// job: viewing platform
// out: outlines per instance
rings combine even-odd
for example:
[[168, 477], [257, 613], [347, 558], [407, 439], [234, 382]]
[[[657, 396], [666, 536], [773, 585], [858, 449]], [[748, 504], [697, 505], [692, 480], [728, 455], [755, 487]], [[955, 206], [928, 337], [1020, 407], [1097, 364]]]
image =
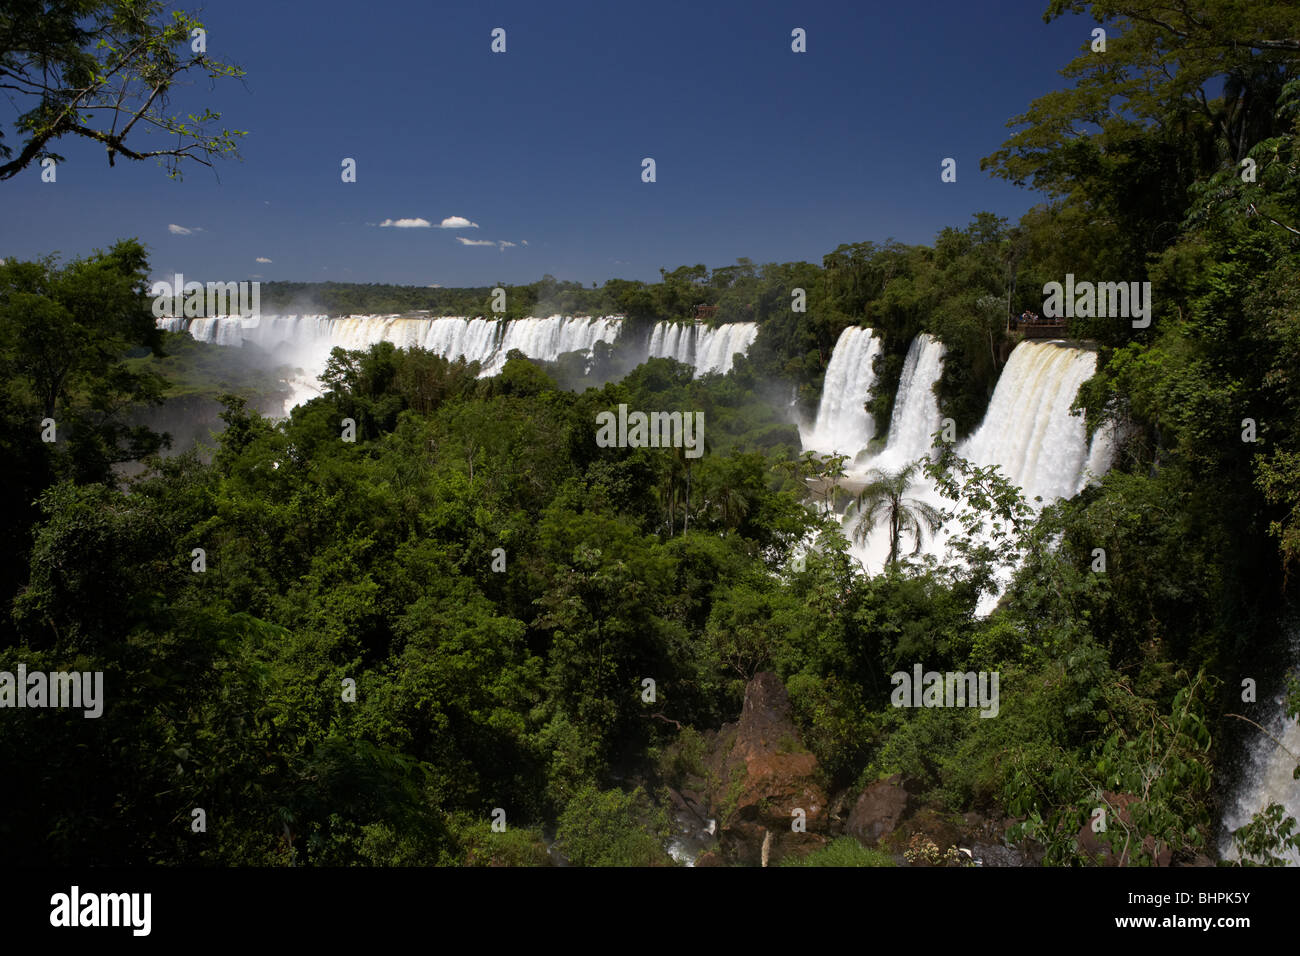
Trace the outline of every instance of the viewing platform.
[[1010, 331], [1020, 331], [1025, 339], [1053, 339], [1069, 337], [1069, 324], [1067, 319], [1063, 317], [1056, 318], [1037, 318], [1029, 321], [1013, 318], [1010, 322]]

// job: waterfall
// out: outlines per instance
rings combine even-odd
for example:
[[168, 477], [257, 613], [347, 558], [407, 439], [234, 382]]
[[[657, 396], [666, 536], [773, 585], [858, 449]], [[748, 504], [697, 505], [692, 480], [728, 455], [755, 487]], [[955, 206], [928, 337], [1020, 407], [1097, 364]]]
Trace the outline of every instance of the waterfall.
[[[1079, 388], [1096, 371], [1096, 352], [1051, 341], [1022, 341], [1013, 351], [1000, 377], [980, 428], [958, 448], [958, 454], [982, 466], [997, 465], [1034, 508], [1077, 494], [1092, 475], [1103, 475], [1114, 455], [1110, 432], [1098, 431], [1089, 447], [1083, 415], [1070, 413]], [[982, 616], [993, 611], [1000, 594], [985, 594], [976, 610]], [[1007, 567], [997, 573], [998, 592], [1004, 590], [1014, 572]]]
[[171, 331], [187, 331], [196, 340], [236, 348], [248, 343], [279, 354], [287, 364], [303, 368], [308, 375], [295, 386], [293, 404], [314, 391], [314, 379], [323, 371], [332, 347], [361, 351], [382, 340], [403, 348], [420, 346], [451, 360], [462, 358], [482, 363], [481, 378], [497, 374], [503, 369], [509, 351], [516, 348], [531, 358], [552, 362], [567, 351], [590, 351], [597, 341], [613, 342], [621, 332], [622, 318], [611, 316], [599, 318], [559, 316], [503, 321], [465, 317], [417, 318], [398, 316], [353, 315], [335, 318], [322, 315], [270, 315], [252, 318], [225, 317], [185, 319], [165, 318], [157, 320], [158, 327]]
[[585, 317], [569, 317], [554, 315], [548, 318], [525, 318], [507, 323], [500, 345], [492, 359], [487, 362], [482, 375], [498, 374], [504, 366], [508, 352], [516, 348], [531, 358], [546, 361], [555, 361], [562, 353], [574, 351], [590, 351], [597, 341], [612, 342], [617, 336], [621, 323], [620, 319], [608, 317], [596, 319]]
[[[286, 362], [320, 374], [333, 346], [358, 351], [385, 340], [401, 348], [420, 346], [452, 360], [461, 358], [482, 363], [482, 378], [501, 373], [509, 351], [516, 348], [531, 358], [549, 362], [570, 351], [590, 352], [597, 342], [613, 343], [621, 332], [622, 318], [614, 315], [596, 318], [554, 315], [506, 321], [466, 317], [414, 318], [403, 316], [350, 315], [336, 318], [323, 315], [268, 315], [257, 318], [223, 317], [194, 319], [166, 318], [157, 320], [158, 327], [172, 332], [188, 331], [195, 340], [237, 348], [247, 343], [282, 353]], [[730, 371], [735, 353], [746, 354], [758, 335], [757, 323], [733, 323], [710, 328], [695, 324], [659, 322], [653, 328], [647, 357], [669, 357], [693, 367], [695, 375]]]
[[[1031, 502], [1039, 495], [1046, 503], [1078, 493], [1091, 476], [1100, 476], [1109, 468], [1116, 444], [1109, 431], [1100, 429], [1089, 446], [1082, 416], [1069, 413], [1079, 388], [1096, 370], [1096, 352], [1053, 342], [1024, 342], [1017, 346], [1000, 376], [981, 426], [956, 449], [959, 455], [980, 466], [997, 465]], [[943, 344], [924, 334], [911, 343], [899, 385], [887, 445], [881, 453], [857, 465], [841, 484], [851, 494], [861, 488], [867, 471], [877, 468], [892, 472], [925, 454], [941, 422], [933, 389], [943, 369]], [[844, 424], [850, 395], [856, 408], [870, 388], [870, 373], [862, 369], [863, 359], [849, 356], [865, 354], [868, 330], [848, 329], [841, 337], [828, 370], [816, 431], [804, 444], [822, 450], [832, 447], [851, 452], [870, 438], [869, 421], [860, 426]], [[851, 551], [870, 573], [880, 571], [890, 550], [886, 532], [878, 525], [861, 546], [853, 542]], [[906, 495], [941, 508], [951, 506], [924, 476], [918, 476]], [[948, 528], [924, 540], [921, 554], [942, 555], [946, 547]], [[987, 614], [996, 603], [997, 594], [984, 596], [977, 613]], [[858, 518], [846, 515], [842, 527], [851, 540]], [[839, 445], [833, 435], [837, 426], [843, 431]], [[852, 380], [854, 367], [866, 382]], [[899, 544], [909, 551], [912, 543], [910, 537]], [[1004, 587], [1008, 577], [1005, 571], [998, 577]]]
[[874, 424], [864, 408], [874, 381], [873, 359], [880, 352], [881, 342], [870, 329], [850, 327], [843, 331], [835, 347], [825, 373], [821, 400], [813, 430], [803, 441], [804, 448], [826, 453], [848, 454], [851, 458], [867, 445], [874, 433]]
[[[861, 476], [874, 469], [893, 474], [909, 463], [929, 454], [933, 436], [941, 427], [941, 418], [934, 388], [942, 373], [945, 348], [938, 339], [922, 332], [910, 345], [900, 378], [885, 450], [853, 468], [854, 475]], [[882, 568], [887, 558], [890, 543], [878, 526], [862, 548], [853, 543], [852, 550], [868, 569]], [[907, 496], [941, 508], [946, 504], [926, 476], [917, 472]], [[922, 544], [922, 552], [939, 555], [946, 537], [941, 530]], [[843, 526], [850, 537], [859, 519], [847, 516]], [[900, 546], [910, 546], [911, 542], [900, 542]], [[848, 487], [861, 484], [855, 481]]]
[[[462, 357], [485, 364], [484, 376], [500, 370], [510, 349], [517, 349], [532, 358], [553, 362], [563, 352], [591, 349], [597, 341], [612, 342], [620, 332], [622, 319], [556, 316], [505, 321], [456, 317], [423, 319], [398, 316], [351, 316], [336, 318], [324, 316], [265, 316], [258, 318], [225, 317], [188, 320], [188, 331], [197, 340], [236, 347], [248, 342], [270, 349], [282, 347], [311, 352], [328, 351], [334, 347], [364, 349], [383, 340], [402, 348], [420, 346], [452, 360]], [[161, 319], [158, 326], [175, 332], [185, 328], [186, 319]]]
[[1104, 425], [1095, 432], [1091, 444], [1089, 454], [1075, 490], [1076, 494], [1083, 490], [1090, 482], [1098, 480], [1110, 469], [1115, 459], [1118, 444], [1117, 425]]
[[981, 427], [958, 448], [958, 454], [983, 466], [997, 464], [1012, 483], [1022, 488], [1027, 499], [1042, 497], [1045, 504], [1078, 492], [1090, 452], [1082, 415], [1071, 415], [1070, 408], [1081, 384], [1095, 374], [1096, 352], [1055, 343], [1025, 341], [1015, 347], [999, 379]]
[[731, 370], [735, 353], [746, 354], [757, 336], [758, 328], [757, 323], [733, 323], [710, 328], [698, 327], [696, 331], [695, 356], [695, 374], [699, 376], [712, 372], [725, 374]]
[[[1284, 683], [1271, 699], [1259, 701], [1264, 715], [1255, 718], [1273, 737], [1267, 736], [1254, 727], [1248, 730], [1248, 750], [1232, 793], [1223, 810], [1219, 845], [1220, 855], [1225, 859], [1237, 859], [1231, 835], [1232, 831], [1250, 822], [1254, 814], [1263, 810], [1271, 803], [1282, 804], [1286, 815], [1300, 820], [1300, 780], [1294, 779], [1293, 772], [1300, 760], [1300, 721], [1286, 718]], [[1300, 663], [1300, 627], [1292, 626], [1287, 657], [1294, 664]], [[1283, 854], [1289, 866], [1300, 866], [1300, 854], [1290, 851]], [[1245, 715], [1253, 717], [1250, 710], [1244, 710]]]
[[871, 467], [894, 469], [928, 454], [932, 446], [932, 436], [941, 428], [941, 418], [934, 388], [942, 374], [945, 348], [939, 340], [923, 332], [915, 338], [909, 348], [898, 386], [886, 447], [878, 460], [870, 463]]
[[746, 354], [756, 338], [758, 331], [757, 323], [731, 323], [710, 328], [697, 324], [682, 324], [670, 322], [658, 322], [654, 327], [649, 344], [647, 358], [671, 358], [684, 364], [693, 365], [696, 377], [713, 371], [724, 374], [730, 371], [735, 353]]
[[657, 322], [652, 332], [647, 358], [670, 358], [684, 364], [693, 365], [694, 338], [695, 326], [668, 322]]
[[[244, 320], [237, 318], [220, 317], [218, 318], [196, 318], [191, 321], [191, 334], [197, 340], [225, 346], [240, 347], [243, 341], [242, 324]], [[178, 320], [171, 319], [165, 321], [174, 322]]]
[[439, 318], [431, 321], [420, 344], [425, 348], [451, 360], [464, 358], [468, 361], [478, 361], [486, 365], [495, 353], [499, 324], [495, 321], [483, 319]]

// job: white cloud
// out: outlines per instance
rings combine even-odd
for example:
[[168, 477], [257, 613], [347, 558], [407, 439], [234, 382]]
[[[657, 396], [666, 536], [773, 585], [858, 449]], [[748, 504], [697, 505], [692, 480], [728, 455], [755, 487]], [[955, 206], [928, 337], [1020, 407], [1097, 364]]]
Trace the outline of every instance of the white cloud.
[[439, 225], [439, 228], [447, 229], [470, 228], [479, 228], [478, 224], [474, 223], [463, 217], [457, 216], [451, 216], [443, 219]]
[[463, 245], [468, 246], [483, 246], [485, 247], [496, 246], [503, 252], [505, 248], [517, 246], [515, 242], [504, 240], [475, 240], [457, 236], [457, 241]]
[[431, 223], [427, 220], [422, 218], [405, 218], [397, 220], [386, 219], [378, 225], [381, 227], [414, 228], [427, 228], [431, 227]]
[[194, 230], [175, 224], [169, 224], [168, 227], [169, 232], [174, 235], [190, 235]]
[[271, 258], [263, 257], [258, 257], [254, 260], [259, 263], [268, 264], [272, 262]]

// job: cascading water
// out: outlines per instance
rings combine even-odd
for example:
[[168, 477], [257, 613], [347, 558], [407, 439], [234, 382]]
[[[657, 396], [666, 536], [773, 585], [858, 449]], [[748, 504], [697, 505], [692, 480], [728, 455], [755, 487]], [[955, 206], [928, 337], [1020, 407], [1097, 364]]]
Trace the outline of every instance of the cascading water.
[[485, 365], [491, 360], [496, 349], [499, 323], [484, 319], [439, 318], [432, 321], [419, 344], [423, 347], [451, 360], [464, 358], [468, 361], [479, 361]]
[[621, 319], [608, 317], [596, 319], [583, 317], [574, 318], [555, 315], [548, 318], [525, 318], [507, 323], [498, 349], [481, 374], [485, 376], [499, 373], [504, 366], [508, 352], [516, 348], [529, 357], [544, 361], [554, 361], [563, 353], [575, 351], [589, 352], [597, 341], [613, 342], [621, 327]]
[[747, 354], [749, 348], [757, 337], [758, 327], [756, 323], [732, 323], [711, 328], [701, 327], [697, 329], [695, 347], [695, 372], [697, 376], [713, 372], [725, 374], [731, 370], [735, 353]]
[[1109, 471], [1113, 464], [1118, 446], [1117, 427], [1113, 425], [1104, 425], [1095, 432], [1092, 438], [1088, 457], [1080, 475], [1075, 493], [1082, 491], [1088, 484], [1096, 482]]
[[849, 327], [843, 331], [835, 347], [825, 373], [821, 400], [814, 428], [803, 440], [804, 449], [827, 453], [848, 454], [852, 460], [874, 435], [874, 425], [864, 407], [875, 379], [873, 360], [880, 351], [882, 343], [869, 328]]
[[693, 365], [694, 336], [695, 326], [669, 322], [657, 322], [652, 332], [647, 358], [670, 358], [684, 364]]
[[242, 319], [221, 317], [223, 318], [196, 318], [190, 323], [191, 334], [197, 340], [230, 347], [240, 347], [244, 337], [242, 333]]
[[[1300, 720], [1287, 718], [1285, 711], [1285, 689], [1284, 685], [1269, 701], [1261, 701], [1264, 712], [1257, 720], [1268, 735], [1254, 728], [1248, 731], [1248, 749], [1230, 798], [1225, 805], [1222, 817], [1219, 850], [1223, 859], [1236, 859], [1237, 855], [1231, 832], [1251, 822], [1252, 817], [1272, 803], [1283, 805], [1286, 815], [1300, 820], [1300, 781], [1292, 776], [1300, 760]], [[1300, 662], [1300, 626], [1292, 625], [1287, 658], [1292, 662], [1294, 674]], [[1300, 854], [1293, 850], [1282, 854], [1290, 866], [1300, 866]]]
[[893, 470], [930, 453], [933, 435], [941, 428], [941, 417], [934, 387], [942, 374], [945, 348], [939, 340], [922, 332], [910, 345], [900, 379], [885, 450], [869, 467]]
[[[462, 358], [482, 364], [481, 378], [501, 373], [510, 350], [517, 349], [534, 360], [553, 361], [568, 351], [590, 352], [597, 342], [613, 343], [622, 330], [622, 317], [610, 316], [597, 318], [554, 315], [546, 318], [533, 317], [509, 321], [461, 317], [419, 318], [365, 315], [334, 318], [323, 315], [266, 315], [258, 319], [234, 317], [196, 318], [163, 318], [156, 321], [159, 328], [175, 332], [188, 331], [195, 340], [236, 348], [248, 343], [283, 354], [286, 362], [304, 370], [301, 389], [294, 387], [295, 396], [312, 394], [332, 347], [363, 350], [380, 341], [389, 341], [401, 348], [420, 346], [452, 360]], [[660, 321], [653, 329], [647, 357], [669, 357], [694, 367], [696, 375], [730, 371], [735, 353], [746, 353], [759, 333], [757, 323], [733, 323], [712, 328]]]
[[1041, 496], [1046, 504], [1077, 492], [1090, 454], [1083, 417], [1070, 413], [1080, 385], [1095, 373], [1096, 352], [1052, 342], [1023, 342], [1015, 348], [1000, 377], [980, 429], [958, 447], [958, 454], [983, 466], [997, 464], [1010, 481], [1020, 487], [1030, 501]]
[[712, 372], [725, 374], [731, 370], [735, 353], [746, 354], [757, 337], [758, 327], [756, 323], [731, 323], [710, 328], [702, 325], [659, 322], [654, 325], [646, 358], [669, 358], [694, 367], [696, 377]]
[[[1095, 372], [1096, 352], [1053, 342], [1025, 342], [1016, 347], [1001, 374], [981, 427], [956, 449], [958, 454], [981, 466], [995, 465], [1032, 500], [1038, 495], [1046, 503], [1078, 493], [1091, 475], [1104, 474], [1113, 456], [1113, 443], [1108, 432], [1098, 432], [1089, 448], [1082, 416], [1069, 413], [1079, 386]], [[843, 483], [849, 491], [861, 486], [869, 469], [895, 471], [929, 451], [931, 435], [941, 427], [933, 387], [942, 371], [943, 345], [926, 335], [912, 342], [900, 385], [886, 450], [856, 467]], [[872, 573], [883, 567], [889, 551], [888, 535], [878, 525], [862, 545], [853, 544], [852, 552]], [[941, 508], [953, 504], [939, 496], [930, 481], [918, 475], [906, 496]], [[948, 535], [945, 528], [922, 541], [922, 554], [943, 554]], [[850, 513], [842, 524], [850, 537], [859, 518]], [[997, 600], [993, 594], [980, 605], [980, 614], [989, 612]], [[899, 543], [910, 551], [910, 539]]]
[[362, 349], [384, 340], [403, 348], [420, 346], [452, 360], [461, 358], [482, 363], [480, 378], [500, 373], [510, 350], [515, 348], [534, 359], [552, 361], [569, 351], [590, 351], [597, 341], [614, 342], [622, 327], [621, 317], [600, 318], [555, 316], [504, 321], [455, 317], [421, 319], [398, 316], [351, 316], [344, 317], [296, 316], [224, 317], [193, 319], [159, 318], [158, 327], [173, 331], [187, 331], [197, 340], [236, 348], [247, 342], [284, 355], [286, 363], [303, 369], [305, 374], [292, 384], [293, 405], [317, 392], [315, 379], [324, 369], [331, 348]]
[[[863, 476], [874, 470], [889, 473], [896, 472], [911, 462], [929, 454], [934, 433], [940, 430], [941, 418], [934, 388], [943, 372], [944, 346], [939, 340], [922, 332], [910, 345], [900, 378], [885, 450], [853, 469], [854, 475]], [[888, 556], [890, 543], [878, 528], [861, 547], [854, 544], [854, 552], [867, 568], [882, 568]], [[944, 503], [925, 476], [917, 472], [907, 496], [941, 508]], [[846, 515], [844, 526], [846, 534], [851, 535], [859, 520], [855, 515]], [[922, 544], [922, 551], [937, 553], [943, 537]]]

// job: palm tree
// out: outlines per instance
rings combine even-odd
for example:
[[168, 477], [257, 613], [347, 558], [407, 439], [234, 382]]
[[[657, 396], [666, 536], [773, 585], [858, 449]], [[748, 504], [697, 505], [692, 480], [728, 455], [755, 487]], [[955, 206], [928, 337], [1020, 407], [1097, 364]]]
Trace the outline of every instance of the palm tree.
[[864, 544], [880, 517], [888, 517], [890, 540], [888, 564], [897, 563], [900, 540], [904, 534], [911, 533], [914, 539], [913, 555], [919, 552], [926, 531], [932, 534], [938, 529], [942, 521], [942, 513], [935, 507], [919, 499], [904, 497], [919, 463], [912, 462], [896, 473], [875, 469], [868, 473], [868, 481], [849, 508], [849, 512], [856, 511], [862, 516], [853, 533], [854, 540], [860, 545]]
[[[683, 466], [685, 460], [681, 449], [676, 449], [673, 454], [660, 458], [660, 479], [661, 499], [669, 523], [669, 538], [675, 534], [676, 515], [680, 506], [681, 494], [687, 487], [685, 470]], [[689, 492], [687, 491], [687, 508], [689, 511]]]

